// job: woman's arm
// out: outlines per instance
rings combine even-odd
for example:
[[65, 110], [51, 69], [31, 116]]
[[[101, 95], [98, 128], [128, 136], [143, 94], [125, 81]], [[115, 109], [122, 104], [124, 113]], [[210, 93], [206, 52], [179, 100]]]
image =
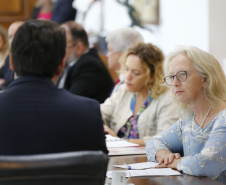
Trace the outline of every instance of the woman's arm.
[[128, 139], [128, 141], [133, 143], [138, 144], [141, 146], [142, 146], [146, 145], [144, 144], [144, 140], [142, 139]]
[[158, 101], [158, 105], [156, 107], [156, 131], [155, 135], [162, 133], [164, 131], [170, 127], [177, 122], [179, 118], [179, 114], [177, 109], [175, 108], [173, 103], [172, 102], [172, 98], [168, 96], [171, 96], [170, 92], [167, 91], [167, 92], [160, 96], [157, 100]]
[[107, 134], [112, 135], [110, 136], [118, 137], [116, 133], [106, 125], [104, 125], [104, 133]]
[[100, 107], [102, 118], [104, 122], [104, 124], [109, 126], [110, 128], [110, 124], [112, 117], [112, 115], [114, 111], [116, 105], [118, 101], [117, 99], [119, 98], [120, 94], [120, 92], [117, 92], [115, 93], [110, 97], [105, 100], [105, 102], [100, 105]]
[[[174, 153], [182, 153], [183, 149], [182, 143], [181, 132], [181, 120], [178, 120], [175, 124], [168, 129], [162, 133], [149, 140], [146, 147], [147, 157], [149, 161], [152, 161], [159, 162], [164, 158], [165, 158], [171, 154]], [[164, 163], [165, 161], [163, 160], [162, 162]]]
[[[201, 152], [194, 155], [188, 156], [183, 157], [179, 162], [177, 168], [177, 169], [182, 171], [187, 174], [199, 176], [205, 176], [214, 177], [221, 173], [222, 171], [226, 170], [226, 116], [222, 115], [220, 119], [216, 120], [213, 127], [212, 131], [211, 131], [207, 141], [205, 143], [204, 147], [201, 151]], [[202, 135], [197, 136], [197, 142], [199, 142], [198, 139], [202, 140]], [[206, 134], [203, 130], [204, 133], [201, 134]], [[224, 114], [226, 113], [225, 111]]]

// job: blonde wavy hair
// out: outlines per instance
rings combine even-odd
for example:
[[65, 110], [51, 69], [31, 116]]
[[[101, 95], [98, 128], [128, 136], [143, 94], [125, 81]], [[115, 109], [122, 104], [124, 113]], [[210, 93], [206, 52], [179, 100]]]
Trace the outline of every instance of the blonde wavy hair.
[[[126, 60], [129, 55], [134, 55], [138, 56], [141, 61], [142, 64], [146, 67], [147, 71], [147, 78], [145, 82], [146, 88], [151, 91], [152, 99], [156, 99], [167, 90], [167, 87], [162, 85], [164, 83], [163, 79], [164, 79], [163, 65], [164, 57], [160, 49], [156, 46], [149, 43], [148, 44], [144, 43], [140, 43], [133, 47], [131, 48], [125, 53], [121, 59], [121, 72], [125, 72], [125, 66]], [[152, 77], [154, 79], [152, 83], [149, 82]]]
[[8, 38], [8, 33], [6, 29], [5, 27], [4, 29], [4, 27], [0, 25], [0, 36], [2, 39], [3, 43], [3, 47], [1, 51], [0, 52], [2, 55], [1, 59], [0, 60], [0, 68], [4, 65], [5, 61], [5, 60], [7, 57], [9, 53], [10, 49]]
[[[175, 57], [179, 55], [183, 55], [193, 62], [194, 67], [198, 72], [200, 76], [201, 77], [206, 79], [207, 83], [205, 87], [205, 94], [208, 100], [211, 104], [217, 104], [221, 106], [225, 103], [226, 99], [226, 80], [225, 75], [221, 66], [217, 60], [210, 54], [196, 47], [190, 46], [181, 46], [177, 48], [166, 57], [164, 64], [164, 71], [166, 76], [168, 75], [169, 67], [171, 60]], [[174, 95], [173, 94], [173, 98], [181, 110], [184, 110], [185, 115], [189, 115], [189, 114], [191, 110], [188, 104], [183, 103], [177, 101]]]

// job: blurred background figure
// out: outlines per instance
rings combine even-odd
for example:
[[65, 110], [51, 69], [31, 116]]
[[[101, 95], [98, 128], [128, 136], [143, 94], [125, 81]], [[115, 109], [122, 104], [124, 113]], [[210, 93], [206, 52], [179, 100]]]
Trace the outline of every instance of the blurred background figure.
[[[95, 47], [104, 54], [106, 53], [106, 44], [101, 42], [100, 44], [100, 38], [101, 32], [103, 29], [103, 20], [102, 22], [103, 16], [103, 9], [102, 11], [103, 6], [102, 5], [103, 1], [101, 0], [74, 0], [72, 5], [77, 11], [77, 13], [75, 18], [75, 22], [81, 24], [86, 31], [88, 35], [89, 42], [91, 47]], [[104, 46], [101, 45], [104, 44]]]
[[177, 114], [174, 113], [175, 110], [172, 106], [170, 95], [167, 87], [162, 85], [163, 81], [163, 54], [159, 48], [151, 44], [139, 43], [136, 47], [130, 48], [123, 61], [122, 62], [122, 69], [124, 73], [125, 83], [119, 87], [118, 91], [105, 101], [101, 106], [101, 110], [102, 116], [105, 126], [104, 125], [105, 132], [113, 136], [127, 139], [131, 142], [136, 143], [144, 146], [150, 138], [170, 127], [177, 119]]
[[[73, 5], [73, 7], [77, 10], [77, 14], [75, 20], [77, 22], [82, 25], [88, 34], [90, 44], [93, 45], [98, 44], [98, 48], [102, 53], [106, 54], [107, 49], [106, 45], [105, 40], [106, 35], [116, 29], [125, 26], [129, 26], [131, 21], [130, 20], [129, 16], [127, 14], [127, 9], [116, 1], [114, 0], [111, 1], [107, 0], [74, 0]], [[116, 7], [113, 10], [112, 7]], [[117, 8], [117, 14], [115, 11]]]
[[[5, 60], [3, 61], [3, 65], [0, 69], [0, 74], [1, 82], [0, 89], [2, 90], [6, 89], [9, 84], [14, 80], [14, 71], [11, 70], [9, 64], [9, 60], [8, 51]], [[8, 30], [8, 35], [6, 37], [8, 45], [9, 46], [6, 46], [10, 48], [15, 34], [17, 30], [24, 22], [22, 21], [16, 21], [11, 24]], [[7, 35], [7, 32], [6, 33]]]
[[8, 37], [10, 46], [11, 46], [14, 36], [19, 27], [25, 22], [22, 21], [15, 21], [17, 22], [13, 22], [8, 29]]
[[52, 13], [52, 18], [51, 20], [60, 24], [61, 24], [67, 21], [74, 20], [75, 20], [77, 10], [72, 7], [72, 4], [73, 0], [56, 0], [56, 3], [55, 1]]
[[120, 75], [119, 76], [115, 83], [115, 86], [111, 94], [115, 93], [120, 85], [123, 84], [124, 80], [123, 74], [119, 74], [120, 72], [120, 66], [121, 68], [120, 60], [121, 56], [130, 48], [136, 45], [137, 43], [142, 42], [144, 41], [142, 35], [137, 31], [133, 28], [129, 27], [125, 27], [117, 29], [109, 34], [106, 39], [107, 45], [107, 50], [108, 64], [108, 68], [113, 70]]
[[0, 25], [0, 66], [1, 68], [4, 64], [4, 62], [9, 53], [10, 47], [9, 48], [8, 36], [6, 28]]
[[53, 3], [52, 0], [36, 0], [36, 2], [35, 6], [33, 10], [32, 19], [38, 19], [51, 20], [52, 16]]
[[4, 73], [4, 69], [5, 61], [9, 53], [10, 49], [8, 38], [8, 36], [6, 28], [4, 28], [4, 27], [0, 25], [0, 89], [1, 91], [4, 87], [4, 84], [6, 84], [6, 81]]
[[66, 65], [61, 77], [58, 82], [58, 87], [66, 89], [72, 93], [83, 96], [95, 99], [101, 103], [103, 103], [108, 96], [113, 87], [113, 81], [107, 69], [104, 64], [101, 60], [95, 48], [89, 48], [88, 37], [85, 31], [82, 26], [73, 21], [69, 21], [61, 25], [66, 30], [66, 56], [65, 54], [66, 61]]

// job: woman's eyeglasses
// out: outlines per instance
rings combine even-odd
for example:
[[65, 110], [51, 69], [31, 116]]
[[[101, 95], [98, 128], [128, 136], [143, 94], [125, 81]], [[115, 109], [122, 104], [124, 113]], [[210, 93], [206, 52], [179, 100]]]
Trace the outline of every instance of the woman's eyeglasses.
[[182, 82], [186, 80], [187, 80], [187, 71], [181, 71], [179, 72], [175, 75], [170, 75], [165, 77], [164, 79], [165, 83], [169, 86], [172, 86], [174, 78], [176, 77], [180, 82]]

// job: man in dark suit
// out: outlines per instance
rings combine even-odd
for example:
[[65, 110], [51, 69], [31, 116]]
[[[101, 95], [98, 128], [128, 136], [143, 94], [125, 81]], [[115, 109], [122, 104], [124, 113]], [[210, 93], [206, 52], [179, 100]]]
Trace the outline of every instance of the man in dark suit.
[[87, 34], [81, 25], [78, 24], [73, 21], [70, 21], [63, 24], [62, 27], [65, 28], [66, 32], [67, 45], [66, 48], [66, 61], [67, 65], [58, 84], [58, 88], [64, 88], [75, 94], [95, 99], [102, 103], [103, 103], [108, 96], [114, 84], [112, 79], [107, 69], [104, 64], [99, 57], [95, 49], [89, 49], [88, 39]]
[[72, 4], [74, 0], [57, 0], [54, 4], [54, 6], [52, 12], [52, 16], [51, 20], [60, 24], [70, 20], [75, 20], [77, 10], [72, 7]]
[[64, 58], [66, 45], [65, 32], [58, 24], [42, 20], [29, 20], [22, 25], [16, 33], [12, 44], [10, 58], [10, 66], [15, 72], [17, 77], [9, 86], [5, 92], [0, 93], [0, 116], [1, 120], [0, 125], [0, 155], [22, 155], [33, 154], [54, 153], [71, 151], [92, 150], [101, 150], [107, 153], [103, 128], [103, 123], [101, 117], [99, 105], [97, 101], [75, 95], [63, 89], [58, 89], [53, 82], [56, 82], [64, 67], [65, 62]]

